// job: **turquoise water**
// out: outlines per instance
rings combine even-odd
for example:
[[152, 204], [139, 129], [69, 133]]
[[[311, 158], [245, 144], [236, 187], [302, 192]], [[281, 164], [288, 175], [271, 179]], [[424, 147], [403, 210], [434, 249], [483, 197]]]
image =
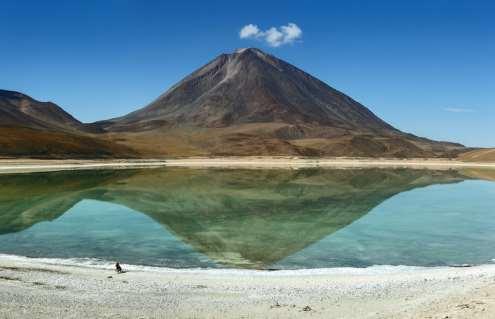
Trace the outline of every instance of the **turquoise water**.
[[0, 175], [0, 253], [36, 257], [59, 258], [94, 258], [111, 262], [117, 260], [124, 263], [181, 268], [233, 268], [288, 269], [383, 265], [431, 266], [490, 263], [495, 256], [495, 184], [492, 171], [438, 171], [403, 169], [362, 169], [244, 170], [175, 168], [171, 169], [113, 170]]

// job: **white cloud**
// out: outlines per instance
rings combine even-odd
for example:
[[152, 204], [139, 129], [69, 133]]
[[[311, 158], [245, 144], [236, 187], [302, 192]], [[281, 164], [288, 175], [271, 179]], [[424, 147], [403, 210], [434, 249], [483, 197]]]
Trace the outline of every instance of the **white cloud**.
[[297, 25], [293, 23], [290, 23], [286, 26], [281, 26], [282, 31], [285, 35], [285, 41], [291, 42], [292, 41], [296, 40], [302, 36], [302, 31]]
[[294, 23], [289, 23], [286, 25], [280, 26], [279, 28], [273, 27], [270, 28], [265, 31], [260, 30], [257, 25], [251, 24], [246, 25], [240, 30], [239, 35], [241, 39], [259, 39], [265, 41], [269, 45], [273, 47], [278, 47], [282, 45], [292, 43], [302, 37], [302, 30]]
[[258, 26], [252, 24], [248, 24], [242, 28], [239, 34], [240, 38], [243, 39], [247, 38], [256, 37], [260, 34], [260, 30], [259, 30]]
[[281, 45], [283, 43], [284, 39], [284, 34], [274, 27], [271, 28], [264, 32], [264, 37], [267, 43], [272, 46], [277, 47]]
[[452, 107], [448, 107], [443, 109], [445, 111], [455, 113], [470, 113], [475, 112], [475, 110], [466, 108], [458, 108]]

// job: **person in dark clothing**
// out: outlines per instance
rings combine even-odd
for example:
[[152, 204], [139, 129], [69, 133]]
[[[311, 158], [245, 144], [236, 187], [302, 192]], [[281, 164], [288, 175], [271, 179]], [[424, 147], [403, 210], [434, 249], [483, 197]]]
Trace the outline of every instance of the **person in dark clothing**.
[[121, 273], [123, 272], [122, 268], [119, 263], [120, 262], [116, 262], [115, 267], [117, 273]]

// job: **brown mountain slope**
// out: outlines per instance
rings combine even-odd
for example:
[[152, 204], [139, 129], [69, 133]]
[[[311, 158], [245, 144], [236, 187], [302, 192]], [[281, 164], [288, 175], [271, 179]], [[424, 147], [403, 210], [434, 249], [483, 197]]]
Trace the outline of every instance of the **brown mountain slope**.
[[51, 158], [89, 158], [112, 157], [135, 157], [135, 152], [129, 148], [90, 134], [94, 130], [91, 126], [87, 126], [77, 120], [54, 103], [37, 101], [24, 94], [12, 91], [0, 90], [0, 156]]
[[92, 137], [93, 136], [77, 133], [70, 133], [62, 131], [54, 131], [11, 126], [0, 126], [0, 157], [21, 157], [44, 158], [83, 158], [87, 159], [98, 158], [131, 158], [136, 157], [136, 152], [128, 147], [104, 139]]
[[464, 147], [458, 144], [432, 141], [401, 132], [379, 118], [363, 105], [292, 65], [257, 49], [242, 49], [230, 54], [222, 54], [175, 85], [148, 106], [124, 116], [94, 124], [105, 130], [110, 138], [117, 138], [123, 143], [135, 148], [145, 156], [176, 155], [278, 155], [421, 157], [453, 156]]
[[474, 150], [463, 153], [459, 155], [459, 159], [464, 161], [473, 162], [495, 162], [495, 149], [476, 149], [478, 150]]

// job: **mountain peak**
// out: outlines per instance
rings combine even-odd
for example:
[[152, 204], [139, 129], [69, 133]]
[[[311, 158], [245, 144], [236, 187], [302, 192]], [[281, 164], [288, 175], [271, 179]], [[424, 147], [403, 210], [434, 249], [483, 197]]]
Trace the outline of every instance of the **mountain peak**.
[[239, 48], [234, 51], [234, 54], [238, 54], [246, 52], [253, 52], [257, 53], [266, 54], [261, 50], [257, 48], [251, 47], [249, 48]]
[[258, 58], [273, 65], [275, 61], [277, 59], [261, 50], [257, 48], [242, 48], [235, 50], [233, 54], [228, 54], [226, 55], [232, 59], [229, 60], [234, 60], [237, 58], [242, 58], [246, 57], [253, 58]]
[[236, 49], [234, 53], [238, 53], [236, 54], [242, 53], [247, 50], [249, 50], [249, 48], [239, 48], [237, 49]]

